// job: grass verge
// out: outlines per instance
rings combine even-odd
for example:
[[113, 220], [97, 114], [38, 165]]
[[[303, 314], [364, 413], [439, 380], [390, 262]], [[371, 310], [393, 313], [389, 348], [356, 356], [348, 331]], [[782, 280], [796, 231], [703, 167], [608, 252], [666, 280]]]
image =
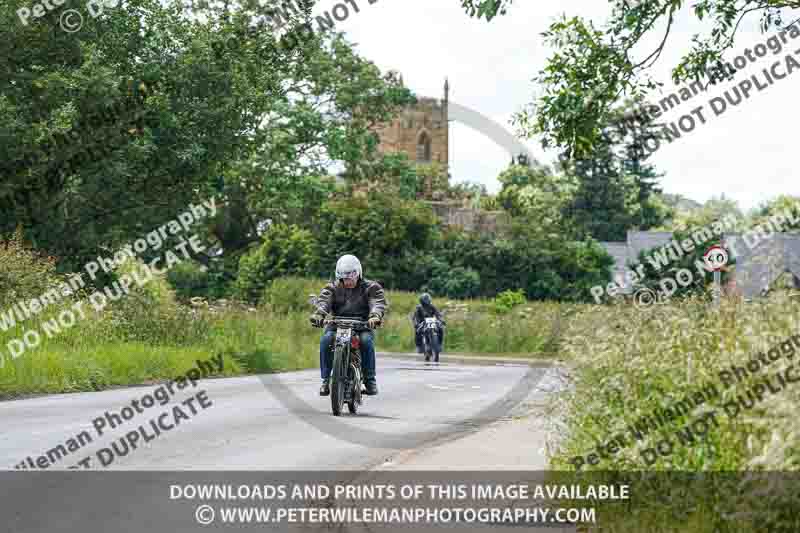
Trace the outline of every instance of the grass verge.
[[[5, 357], [0, 372], [0, 399], [9, 399], [29, 394], [104, 390], [110, 387], [144, 383], [179, 375], [195, 365], [196, 360], [205, 360], [220, 353], [225, 356], [225, 376], [317, 368], [320, 331], [307, 324], [311, 309], [307, 301], [308, 294], [319, 291], [323, 285], [322, 280], [296, 280], [281, 292], [276, 287], [264, 306], [256, 309], [233, 303], [193, 308], [178, 304], [169, 286], [161, 278], [96, 312], [89, 303], [84, 305], [85, 318], [67, 328], [59, 319], [77, 300], [64, 301], [41, 314], [0, 332], [0, 348]], [[545, 303], [531, 304], [507, 315], [499, 316], [490, 312], [491, 302], [487, 300], [437, 302], [447, 316], [448, 326], [445, 349], [449, 352], [458, 352], [546, 356], [545, 346], [558, 305]], [[390, 310], [383, 328], [377, 332], [376, 347], [378, 351], [414, 351], [413, 334], [409, 316], [416, 304], [416, 294], [388, 291]], [[29, 329], [39, 332], [42, 343], [14, 358], [7, 348], [9, 342], [20, 339]], [[57, 332], [51, 336], [45, 333], [46, 329]]]
[[[574, 368], [572, 389], [557, 400], [565, 421], [559, 451], [552, 459], [553, 468], [575, 470], [582, 457], [581, 471], [611, 479], [643, 472], [654, 473], [633, 507], [607, 506], [601, 522], [612, 531], [659, 531], [706, 532], [731, 531], [800, 531], [797, 481], [791, 491], [764, 485], [747, 488], [742, 471], [794, 472], [793, 481], [800, 464], [800, 432], [795, 413], [800, 397], [800, 386], [779, 386], [775, 375], [793, 366], [793, 375], [799, 376], [800, 344], [781, 344], [800, 333], [800, 303], [785, 294], [751, 303], [725, 301], [718, 310], [698, 299], [641, 309], [631, 306], [585, 306], [570, 323], [562, 349]], [[764, 393], [749, 408], [740, 402], [769, 377], [778, 391]], [[731, 366], [748, 367], [754, 370], [740, 380], [723, 378], [722, 371], [731, 371]], [[781, 357], [767, 366], [751, 362], [777, 346]], [[707, 396], [704, 402], [685, 403], [698, 390], [708, 390], [711, 383], [719, 394]], [[704, 485], [686, 473], [703, 473], [716, 484]]]

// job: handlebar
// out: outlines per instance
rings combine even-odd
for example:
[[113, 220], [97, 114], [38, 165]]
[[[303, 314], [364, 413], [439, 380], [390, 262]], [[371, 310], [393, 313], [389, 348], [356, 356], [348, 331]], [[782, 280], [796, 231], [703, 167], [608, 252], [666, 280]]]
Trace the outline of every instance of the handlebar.
[[342, 317], [329, 317], [324, 319], [322, 326], [325, 327], [331, 324], [335, 324], [339, 328], [347, 328], [369, 330], [368, 321], [357, 319]]
[[357, 319], [338, 317], [331, 317], [325, 319], [323, 323], [327, 325], [333, 323], [337, 325], [342, 325], [347, 327], [360, 326], [367, 326], [367, 321]]

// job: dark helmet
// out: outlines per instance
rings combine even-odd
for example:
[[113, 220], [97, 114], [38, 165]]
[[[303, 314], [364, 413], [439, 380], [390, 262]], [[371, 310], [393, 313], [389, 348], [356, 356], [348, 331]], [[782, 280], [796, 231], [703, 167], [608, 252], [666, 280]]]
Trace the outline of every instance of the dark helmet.
[[420, 303], [425, 306], [430, 306], [432, 302], [431, 296], [427, 293], [423, 293], [420, 297]]

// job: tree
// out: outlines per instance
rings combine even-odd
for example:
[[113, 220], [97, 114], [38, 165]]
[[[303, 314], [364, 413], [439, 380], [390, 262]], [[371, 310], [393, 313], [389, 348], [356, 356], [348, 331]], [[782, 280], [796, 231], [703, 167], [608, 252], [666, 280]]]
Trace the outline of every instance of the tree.
[[[563, 17], [552, 24], [544, 36], [555, 50], [536, 79], [544, 88], [540, 98], [515, 117], [516, 124], [527, 136], [542, 135], [544, 146], [560, 147], [567, 157], [584, 157], [600, 139], [602, 128], [621, 96], [636, 98], [644, 97], [661, 85], [647, 74], [668, 44], [674, 22], [684, 4], [683, 0], [613, 0], [612, 16], [601, 31], [580, 17]], [[732, 0], [702, 0], [691, 6], [697, 21], [707, 22], [704, 35], [693, 35], [689, 49], [671, 72], [674, 83], [705, 80], [712, 85], [731, 76], [731, 69], [723, 63], [723, 53], [732, 47], [741, 22], [746, 17], [760, 15], [760, 30], [790, 29], [792, 38], [800, 35], [800, 25], [784, 25], [783, 12], [800, 7], [800, 0], [749, 0], [743, 3]], [[462, 5], [470, 16], [484, 17], [488, 20], [508, 10], [512, 0], [461, 0]]]
[[[361, 162], [377, 145], [371, 127], [390, 118], [409, 98], [408, 91], [381, 74], [376, 66], [358, 56], [340, 34], [302, 32], [311, 17], [309, 10], [295, 14], [282, 37], [258, 24], [263, 15], [258, 8], [227, 3], [192, 7], [152, 0], [130, 0], [125, 7], [86, 20], [81, 32], [72, 34], [59, 30], [59, 12], [51, 11], [27, 25], [19, 24], [14, 11], [29, 5], [23, 0], [13, 0], [0, 14], [4, 23], [0, 29], [0, 137], [13, 141], [0, 143], [0, 233], [9, 233], [19, 225], [33, 246], [59, 258], [62, 270], [75, 270], [98, 254], [140, 237], [183, 211], [189, 205], [216, 195], [222, 211], [208, 233], [225, 254], [239, 255], [259, 241], [258, 226], [268, 218], [296, 219], [307, 215], [298, 204], [319, 205], [330, 190], [322, 177], [330, 161]], [[210, 258], [198, 253], [197, 258], [209, 264]]]
[[565, 208], [572, 199], [576, 191], [577, 183], [573, 176], [566, 174], [555, 175], [547, 167], [531, 167], [520, 165], [512, 165], [498, 176], [498, 181], [503, 185], [497, 196], [497, 202], [513, 216], [528, 215], [539, 220], [540, 224], [555, 225], [564, 225], [563, 214]]
[[573, 223], [580, 234], [591, 236], [601, 241], [624, 241], [628, 230], [632, 228], [632, 218], [628, 208], [634, 197], [633, 184], [616, 167], [614, 158], [608, 150], [597, 150], [591, 159], [584, 159], [575, 163], [570, 170], [575, 176], [579, 184], [574, 197], [564, 210], [566, 215]]
[[484, 184], [467, 180], [450, 185], [447, 193], [450, 198], [462, 200], [473, 200], [477, 197], [480, 198], [488, 195], [486, 187]]
[[344, 179], [351, 194], [357, 191], [378, 191], [387, 195], [394, 195], [405, 200], [412, 200], [417, 198], [421, 191], [420, 179], [414, 164], [410, 162], [406, 154], [381, 154], [375, 157], [368, 163], [362, 164], [357, 172], [349, 169], [339, 176]]
[[534, 300], [589, 301], [591, 286], [608, 283], [613, 259], [595, 242], [590, 239], [582, 241], [573, 241], [550, 228], [542, 226], [536, 218], [516, 217], [500, 235], [490, 236], [458, 231], [447, 231], [438, 243], [435, 256], [448, 266], [437, 286], [446, 286], [446, 276], [450, 274], [459, 276], [458, 284], [473, 278], [480, 281], [479, 296], [492, 297], [506, 290], [524, 289], [527, 298]]
[[425, 164], [417, 164], [415, 170], [418, 177], [418, 190], [420, 194], [429, 194], [433, 197], [438, 198], [443, 197], [449, 191], [449, 176], [443, 165], [437, 162]]
[[462, 5], [470, 16], [479, 18], [484, 17], [489, 21], [499, 14], [505, 15], [508, 7], [512, 4], [512, 0], [461, 0]]
[[481, 293], [481, 283], [480, 276], [478, 272], [470, 268], [458, 267], [450, 268], [443, 265], [433, 272], [424, 290], [431, 292], [435, 296], [444, 296], [450, 298], [465, 299], [478, 297]]
[[702, 204], [686, 197], [680, 194], [662, 193], [658, 194], [658, 196], [663, 203], [672, 209], [677, 212], [684, 211], [691, 211], [703, 208]]
[[[227, 160], [234, 159], [248, 137], [242, 133], [254, 130], [273, 93], [263, 88], [277, 85], [279, 74], [275, 69], [234, 68], [264, 60], [242, 42], [234, 42], [235, 54], [220, 57], [212, 52], [215, 30], [227, 35], [243, 20], [202, 23], [187, 20], [181, 7], [148, 0], [134, 0], [125, 8], [87, 20], [81, 32], [72, 35], [58, 30], [58, 13], [52, 12], [25, 27], [9, 19], [0, 31], [4, 77], [0, 82], [0, 132], [13, 143], [4, 143], [0, 173], [7, 178], [0, 193], [0, 211], [11, 215], [0, 220], [1, 226], [21, 225], [34, 246], [59, 256], [63, 267], [74, 269], [103, 248], [111, 248], [152, 229], [198, 201], [214, 194], [214, 177]], [[274, 56], [286, 55], [287, 51], [275, 50]], [[13, 0], [11, 8], [25, 2]]]
[[263, 243], [258, 247], [241, 258], [237, 280], [234, 285], [237, 296], [254, 303], [259, 302], [263, 295], [264, 289], [274, 280], [281, 277], [311, 275], [318, 267], [318, 244], [312, 233], [299, 227], [273, 224], [263, 236]]
[[730, 220], [731, 216], [739, 221], [738, 227], [731, 228], [732, 231], [739, 231], [744, 229], [746, 220], [741, 209], [736, 201], [725, 197], [723, 193], [718, 197], [713, 197], [703, 204], [700, 208], [688, 210], [679, 210], [670, 222], [660, 225], [656, 230], [663, 231], [691, 231], [697, 228], [709, 226], [716, 220]]
[[625, 240], [628, 229], [646, 230], [661, 224], [670, 216], [670, 210], [654, 198], [660, 191], [657, 184], [659, 175], [653, 165], [648, 162], [650, 155], [643, 148], [648, 140], [654, 135], [652, 121], [645, 118], [637, 117], [626, 120], [624, 130], [614, 126], [622, 119], [623, 109], [616, 109], [611, 121], [601, 133], [601, 138], [583, 158], [570, 159], [562, 157], [561, 164], [564, 173], [575, 175], [577, 186], [572, 200], [565, 208], [565, 218], [572, 221], [579, 235], [589, 235], [601, 241], [618, 241]]
[[412, 96], [391, 73], [383, 76], [375, 65], [359, 57], [340, 34], [323, 33], [302, 41], [302, 53], [295, 55], [282, 69], [281, 91], [274, 103], [274, 111], [265, 115], [247, 157], [235, 163], [224, 177], [225, 189], [241, 198], [237, 218], [249, 221], [235, 241], [236, 248], [225, 247], [227, 253], [242, 253], [250, 243], [259, 242], [258, 227], [265, 219], [308, 226], [324, 203], [334, 193], [336, 182], [327, 175], [327, 169], [335, 162], [343, 163], [347, 169], [344, 177], [352, 184], [372, 180], [385, 185], [404, 197], [414, 197], [415, 176], [407, 163], [394, 156], [380, 156], [376, 153], [377, 139], [372, 129], [377, 124], [391, 119], [399, 108], [411, 101]]
[[496, 195], [486, 195], [481, 197], [478, 206], [481, 209], [487, 211], [500, 211], [502, 208], [502, 206], [498, 200]]
[[408, 286], [409, 276], [418, 279], [412, 271], [417, 261], [421, 260], [420, 253], [429, 249], [435, 237], [436, 219], [431, 209], [418, 201], [400, 201], [397, 197], [375, 192], [366, 197], [349, 198], [325, 202], [314, 224], [314, 234], [320, 236], [320, 255], [322, 268], [319, 274], [327, 278], [338, 258], [344, 254], [354, 254], [360, 259], [366, 270], [365, 276], [380, 281], [385, 287], [415, 291], [418, 286]]
[[[762, 202], [754, 211], [749, 218], [748, 225], [754, 227], [768, 222], [770, 217], [776, 215], [783, 215], [788, 212], [793, 214], [796, 218], [800, 204], [800, 198], [789, 195], [780, 195], [769, 201]], [[797, 233], [799, 229], [789, 221], [783, 223], [784, 232]]]
[[[641, 116], [626, 117], [620, 108], [612, 116], [613, 124], [609, 125], [604, 135], [606, 139], [610, 138], [609, 130], [613, 128], [617, 130], [617, 154], [619, 158], [622, 172], [631, 177], [636, 191], [634, 201], [631, 206], [631, 215], [635, 224], [639, 229], [646, 230], [659, 225], [672, 215], [672, 209], [658, 199], [658, 195], [662, 192], [658, 185], [657, 181], [662, 176], [648, 160], [653, 154], [647, 150], [647, 142], [657, 136], [652, 119]], [[618, 124], [625, 124], [624, 129], [619, 129]]]

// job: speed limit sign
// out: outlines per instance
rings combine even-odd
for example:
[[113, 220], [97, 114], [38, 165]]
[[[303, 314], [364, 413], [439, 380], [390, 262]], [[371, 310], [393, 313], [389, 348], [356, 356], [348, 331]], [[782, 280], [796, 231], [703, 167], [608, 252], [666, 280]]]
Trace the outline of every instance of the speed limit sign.
[[726, 265], [729, 259], [727, 251], [722, 247], [718, 245], [714, 245], [707, 250], [703, 255], [703, 259], [709, 271], [719, 271]]

